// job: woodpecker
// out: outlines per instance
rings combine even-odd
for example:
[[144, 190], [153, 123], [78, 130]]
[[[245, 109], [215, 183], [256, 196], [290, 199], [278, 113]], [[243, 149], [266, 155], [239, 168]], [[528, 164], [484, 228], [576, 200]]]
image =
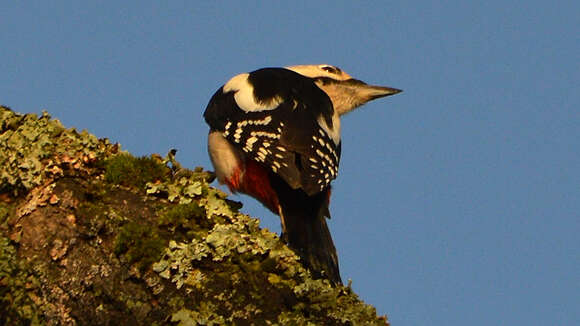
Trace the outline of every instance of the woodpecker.
[[337, 177], [341, 150], [340, 117], [371, 100], [399, 93], [400, 89], [369, 85], [352, 77], [337, 67], [324, 64], [294, 66], [283, 68], [265, 68], [234, 76], [215, 92], [204, 113], [204, 117], [210, 128], [208, 139], [208, 150], [218, 181], [228, 186], [233, 193], [240, 192], [252, 196], [281, 218], [282, 230], [281, 238], [300, 256], [304, 265], [310, 269], [316, 277], [325, 277], [335, 284], [341, 284], [337, 254], [326, 221], [330, 217], [329, 208], [331, 181]]

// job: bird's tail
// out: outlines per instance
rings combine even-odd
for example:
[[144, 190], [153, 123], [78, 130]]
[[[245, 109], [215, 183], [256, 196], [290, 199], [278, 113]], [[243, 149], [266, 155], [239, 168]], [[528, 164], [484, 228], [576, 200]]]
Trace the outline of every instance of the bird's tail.
[[328, 206], [330, 189], [309, 197], [302, 189], [292, 189], [284, 183], [284, 193], [279, 194], [280, 214], [283, 226], [283, 239], [300, 257], [304, 265], [311, 270], [315, 277], [325, 277], [335, 284], [342, 284], [339, 271], [337, 252], [325, 219], [330, 216]]

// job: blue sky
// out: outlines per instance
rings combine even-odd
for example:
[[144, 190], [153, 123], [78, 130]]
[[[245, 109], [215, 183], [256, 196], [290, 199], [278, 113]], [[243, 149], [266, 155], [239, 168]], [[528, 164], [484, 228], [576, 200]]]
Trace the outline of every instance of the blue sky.
[[[315, 63], [335, 64], [363, 81], [405, 89], [402, 94], [376, 101], [343, 118], [343, 150], [340, 171], [333, 188], [331, 229], [339, 254], [343, 280], [352, 279], [355, 291], [395, 325], [580, 325], [580, 40], [580, 5], [574, 1], [490, 1], [410, 1], [231, 2], [157, 1], [94, 2], [59, 1], [3, 2], [0, 6], [0, 102], [20, 112], [39, 112], [44, 108], [68, 126], [86, 129], [100, 137], [107, 137], [136, 155], [164, 154], [171, 148], [179, 149], [178, 158], [185, 166], [211, 168], [206, 149], [207, 128], [201, 116], [212, 93], [233, 75], [262, 67]], [[261, 217], [263, 226], [279, 232], [279, 220], [247, 196], [232, 197], [245, 203], [244, 212]]]

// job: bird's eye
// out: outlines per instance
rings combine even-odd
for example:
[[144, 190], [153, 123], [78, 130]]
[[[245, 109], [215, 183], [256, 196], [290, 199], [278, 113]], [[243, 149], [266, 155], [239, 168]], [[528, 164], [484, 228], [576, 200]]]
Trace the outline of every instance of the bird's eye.
[[338, 68], [331, 66], [322, 66], [321, 69], [330, 73], [336, 74], [339, 70], [340, 71]]

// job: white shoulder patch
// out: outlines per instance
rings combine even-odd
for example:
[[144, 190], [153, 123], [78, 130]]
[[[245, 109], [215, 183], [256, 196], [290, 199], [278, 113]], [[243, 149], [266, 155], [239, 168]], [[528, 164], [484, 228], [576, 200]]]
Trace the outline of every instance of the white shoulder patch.
[[248, 73], [245, 73], [234, 76], [223, 86], [223, 89], [224, 93], [232, 91], [237, 91], [243, 88], [244, 87], [248, 87], [245, 85], [249, 85], [248, 81], [247, 80], [249, 75]]
[[243, 110], [247, 112], [252, 112], [276, 109], [283, 100], [279, 97], [275, 97], [266, 102], [257, 101], [254, 95], [254, 87], [248, 81], [249, 73], [243, 73], [231, 78], [223, 87], [223, 93], [231, 92], [231, 91], [235, 92], [234, 98], [238, 106]]

